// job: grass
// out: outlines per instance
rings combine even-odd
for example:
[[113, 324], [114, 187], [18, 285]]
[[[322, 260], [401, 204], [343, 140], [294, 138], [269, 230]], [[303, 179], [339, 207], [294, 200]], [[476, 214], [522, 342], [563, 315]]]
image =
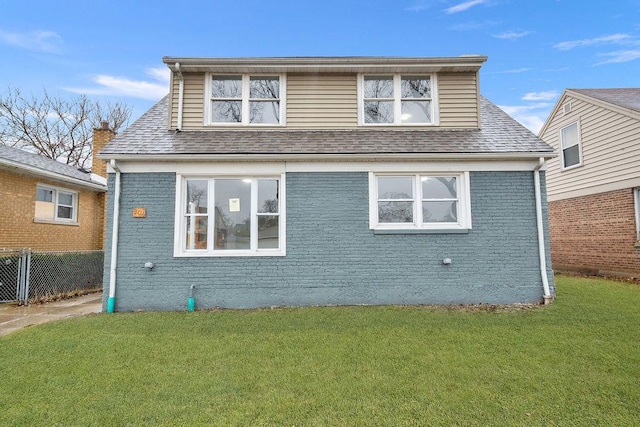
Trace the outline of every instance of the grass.
[[186, 425], [388, 425], [631, 426], [640, 425], [640, 286], [627, 283], [559, 276], [557, 280], [558, 298], [551, 306], [528, 309], [460, 309], [425, 307], [338, 307], [204, 312], [105, 314], [66, 320], [30, 328], [0, 338], [0, 425]]

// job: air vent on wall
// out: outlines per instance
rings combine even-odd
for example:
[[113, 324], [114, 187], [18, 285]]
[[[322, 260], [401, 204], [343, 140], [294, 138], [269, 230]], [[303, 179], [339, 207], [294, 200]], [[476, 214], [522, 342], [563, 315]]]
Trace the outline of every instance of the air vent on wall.
[[571, 112], [572, 110], [572, 106], [571, 102], [570, 102], [563, 105], [563, 110], [564, 114], [567, 114]]

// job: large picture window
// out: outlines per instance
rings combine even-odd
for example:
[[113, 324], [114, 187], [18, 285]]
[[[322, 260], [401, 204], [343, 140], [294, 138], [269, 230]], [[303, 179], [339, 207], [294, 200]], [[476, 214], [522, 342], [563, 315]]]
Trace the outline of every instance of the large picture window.
[[284, 255], [283, 175], [276, 177], [249, 177], [183, 178], [181, 184], [180, 209], [179, 229], [176, 235], [179, 243], [176, 247], [178, 255]]
[[66, 222], [77, 222], [77, 206], [78, 194], [77, 192], [55, 187], [38, 184], [36, 188], [35, 219], [40, 220]]
[[284, 76], [278, 75], [214, 75], [209, 76], [209, 91], [210, 101], [207, 106], [207, 124], [214, 125], [284, 125]]
[[366, 125], [431, 125], [436, 123], [434, 79], [433, 75], [405, 75], [396, 74], [392, 75], [366, 75], [360, 76], [360, 123]]
[[407, 229], [424, 230], [469, 229], [471, 225], [469, 193], [468, 188], [468, 173], [439, 175], [431, 174], [404, 174], [392, 175], [371, 173], [370, 178], [370, 226], [374, 229]]
[[582, 165], [582, 157], [580, 139], [580, 130], [577, 122], [561, 129], [560, 134], [562, 153], [562, 161], [563, 169], [564, 169]]

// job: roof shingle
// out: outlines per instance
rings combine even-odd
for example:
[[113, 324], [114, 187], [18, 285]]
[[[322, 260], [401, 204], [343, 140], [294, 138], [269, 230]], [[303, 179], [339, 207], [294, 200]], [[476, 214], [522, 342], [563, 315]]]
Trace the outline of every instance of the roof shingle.
[[605, 88], [603, 89], [568, 89], [574, 92], [584, 95], [622, 107], [640, 112], [640, 88]]

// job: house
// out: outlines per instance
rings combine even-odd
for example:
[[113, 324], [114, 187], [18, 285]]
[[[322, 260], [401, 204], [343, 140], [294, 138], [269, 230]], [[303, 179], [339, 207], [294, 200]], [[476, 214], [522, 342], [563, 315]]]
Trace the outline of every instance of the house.
[[170, 94], [109, 143], [99, 155], [109, 162], [109, 198], [105, 266], [105, 311], [184, 310], [192, 294], [197, 308], [362, 304], [534, 303], [552, 300], [554, 290], [548, 245], [544, 163], [555, 155], [553, 149], [479, 94], [479, 72], [486, 56], [438, 58], [334, 57], [258, 58], [163, 58], [171, 73]]
[[547, 182], [552, 258], [555, 269], [593, 274], [640, 277], [640, 88], [618, 88], [614, 89], [566, 89], [538, 135], [556, 149], [560, 155], [548, 163]]
[[[71, 250], [98, 250], [103, 248], [105, 220], [106, 184], [106, 164], [100, 160], [94, 159], [93, 173], [89, 173], [72, 166], [12, 147], [0, 145], [0, 196], [4, 202], [0, 204], [0, 249], [13, 249], [30, 248], [34, 250], [56, 251]], [[94, 131], [94, 143], [98, 151], [114, 135], [110, 130], [103, 128]]]

